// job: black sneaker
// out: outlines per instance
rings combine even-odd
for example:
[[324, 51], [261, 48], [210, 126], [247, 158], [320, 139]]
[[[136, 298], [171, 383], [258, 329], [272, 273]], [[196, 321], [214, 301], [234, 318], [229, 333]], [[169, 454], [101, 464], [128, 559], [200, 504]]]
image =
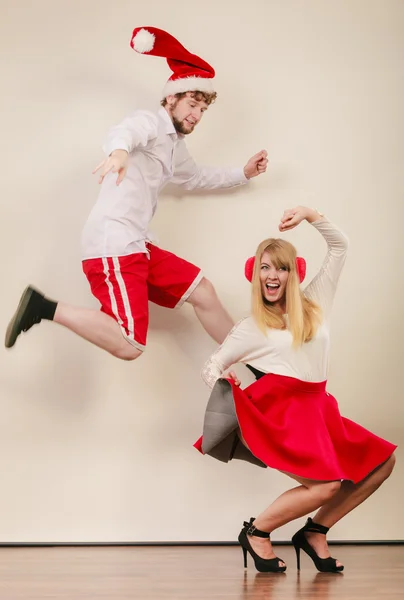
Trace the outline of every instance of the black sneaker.
[[5, 347], [9, 348], [13, 347], [20, 333], [28, 331], [32, 326], [41, 322], [40, 312], [44, 297], [44, 295], [31, 286], [28, 286], [23, 293], [16, 311], [7, 328], [5, 339]]

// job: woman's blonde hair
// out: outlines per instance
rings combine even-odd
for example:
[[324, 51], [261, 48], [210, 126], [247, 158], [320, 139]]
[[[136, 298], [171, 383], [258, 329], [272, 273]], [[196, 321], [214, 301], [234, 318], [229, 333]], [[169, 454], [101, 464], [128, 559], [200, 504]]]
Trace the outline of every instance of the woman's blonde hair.
[[[288, 328], [292, 335], [294, 348], [299, 346], [313, 338], [321, 321], [321, 310], [319, 306], [305, 296], [301, 290], [296, 265], [296, 259], [297, 255], [295, 247], [290, 243], [282, 239], [276, 238], [269, 238], [260, 243], [256, 252], [252, 281], [252, 314], [260, 329], [266, 334], [268, 328], [279, 329], [284, 329]], [[288, 316], [288, 324], [286, 323], [280, 308], [266, 300], [262, 292], [260, 276], [262, 255], [265, 251], [269, 254], [271, 262], [275, 268], [285, 268], [289, 273], [285, 291], [286, 299], [286, 312]]]

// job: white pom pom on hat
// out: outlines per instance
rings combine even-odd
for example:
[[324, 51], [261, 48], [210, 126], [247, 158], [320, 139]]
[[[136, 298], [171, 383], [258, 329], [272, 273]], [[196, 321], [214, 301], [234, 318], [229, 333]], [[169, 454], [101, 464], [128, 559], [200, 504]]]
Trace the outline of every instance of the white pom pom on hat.
[[153, 49], [155, 41], [155, 35], [142, 27], [135, 35], [132, 40], [134, 50], [140, 53], [148, 53]]

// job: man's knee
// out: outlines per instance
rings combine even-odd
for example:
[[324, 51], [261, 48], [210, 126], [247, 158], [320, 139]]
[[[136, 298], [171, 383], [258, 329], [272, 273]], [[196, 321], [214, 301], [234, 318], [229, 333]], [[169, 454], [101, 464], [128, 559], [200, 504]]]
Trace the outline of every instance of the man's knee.
[[387, 462], [388, 468], [390, 472], [389, 475], [392, 472], [396, 463], [396, 455], [394, 454], [392, 454], [386, 462]]
[[187, 300], [192, 306], [196, 306], [200, 307], [207, 306], [216, 299], [216, 294], [215, 289], [212, 283], [207, 279], [203, 277], [200, 282], [192, 293]]
[[144, 353], [129, 342], [126, 341], [122, 346], [116, 349], [113, 353], [115, 357], [125, 361], [132, 361], [136, 359]]
[[395, 454], [392, 454], [389, 458], [382, 466], [379, 470], [380, 472], [382, 482], [383, 481], [387, 479], [391, 474], [394, 468], [396, 462], [396, 458]]

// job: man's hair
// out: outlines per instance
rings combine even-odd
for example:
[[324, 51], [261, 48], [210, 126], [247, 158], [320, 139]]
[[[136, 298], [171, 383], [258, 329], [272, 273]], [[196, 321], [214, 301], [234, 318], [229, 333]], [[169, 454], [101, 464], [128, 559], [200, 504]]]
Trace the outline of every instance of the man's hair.
[[[205, 101], [208, 106], [214, 103], [217, 97], [217, 93], [213, 92], [207, 93], [209, 92], [195, 91], [191, 91], [187, 92], [183, 92], [173, 95], [179, 100], [184, 97], [189, 93], [194, 100], [199, 101]], [[161, 106], [166, 106], [167, 102], [166, 97], [161, 102]]]

